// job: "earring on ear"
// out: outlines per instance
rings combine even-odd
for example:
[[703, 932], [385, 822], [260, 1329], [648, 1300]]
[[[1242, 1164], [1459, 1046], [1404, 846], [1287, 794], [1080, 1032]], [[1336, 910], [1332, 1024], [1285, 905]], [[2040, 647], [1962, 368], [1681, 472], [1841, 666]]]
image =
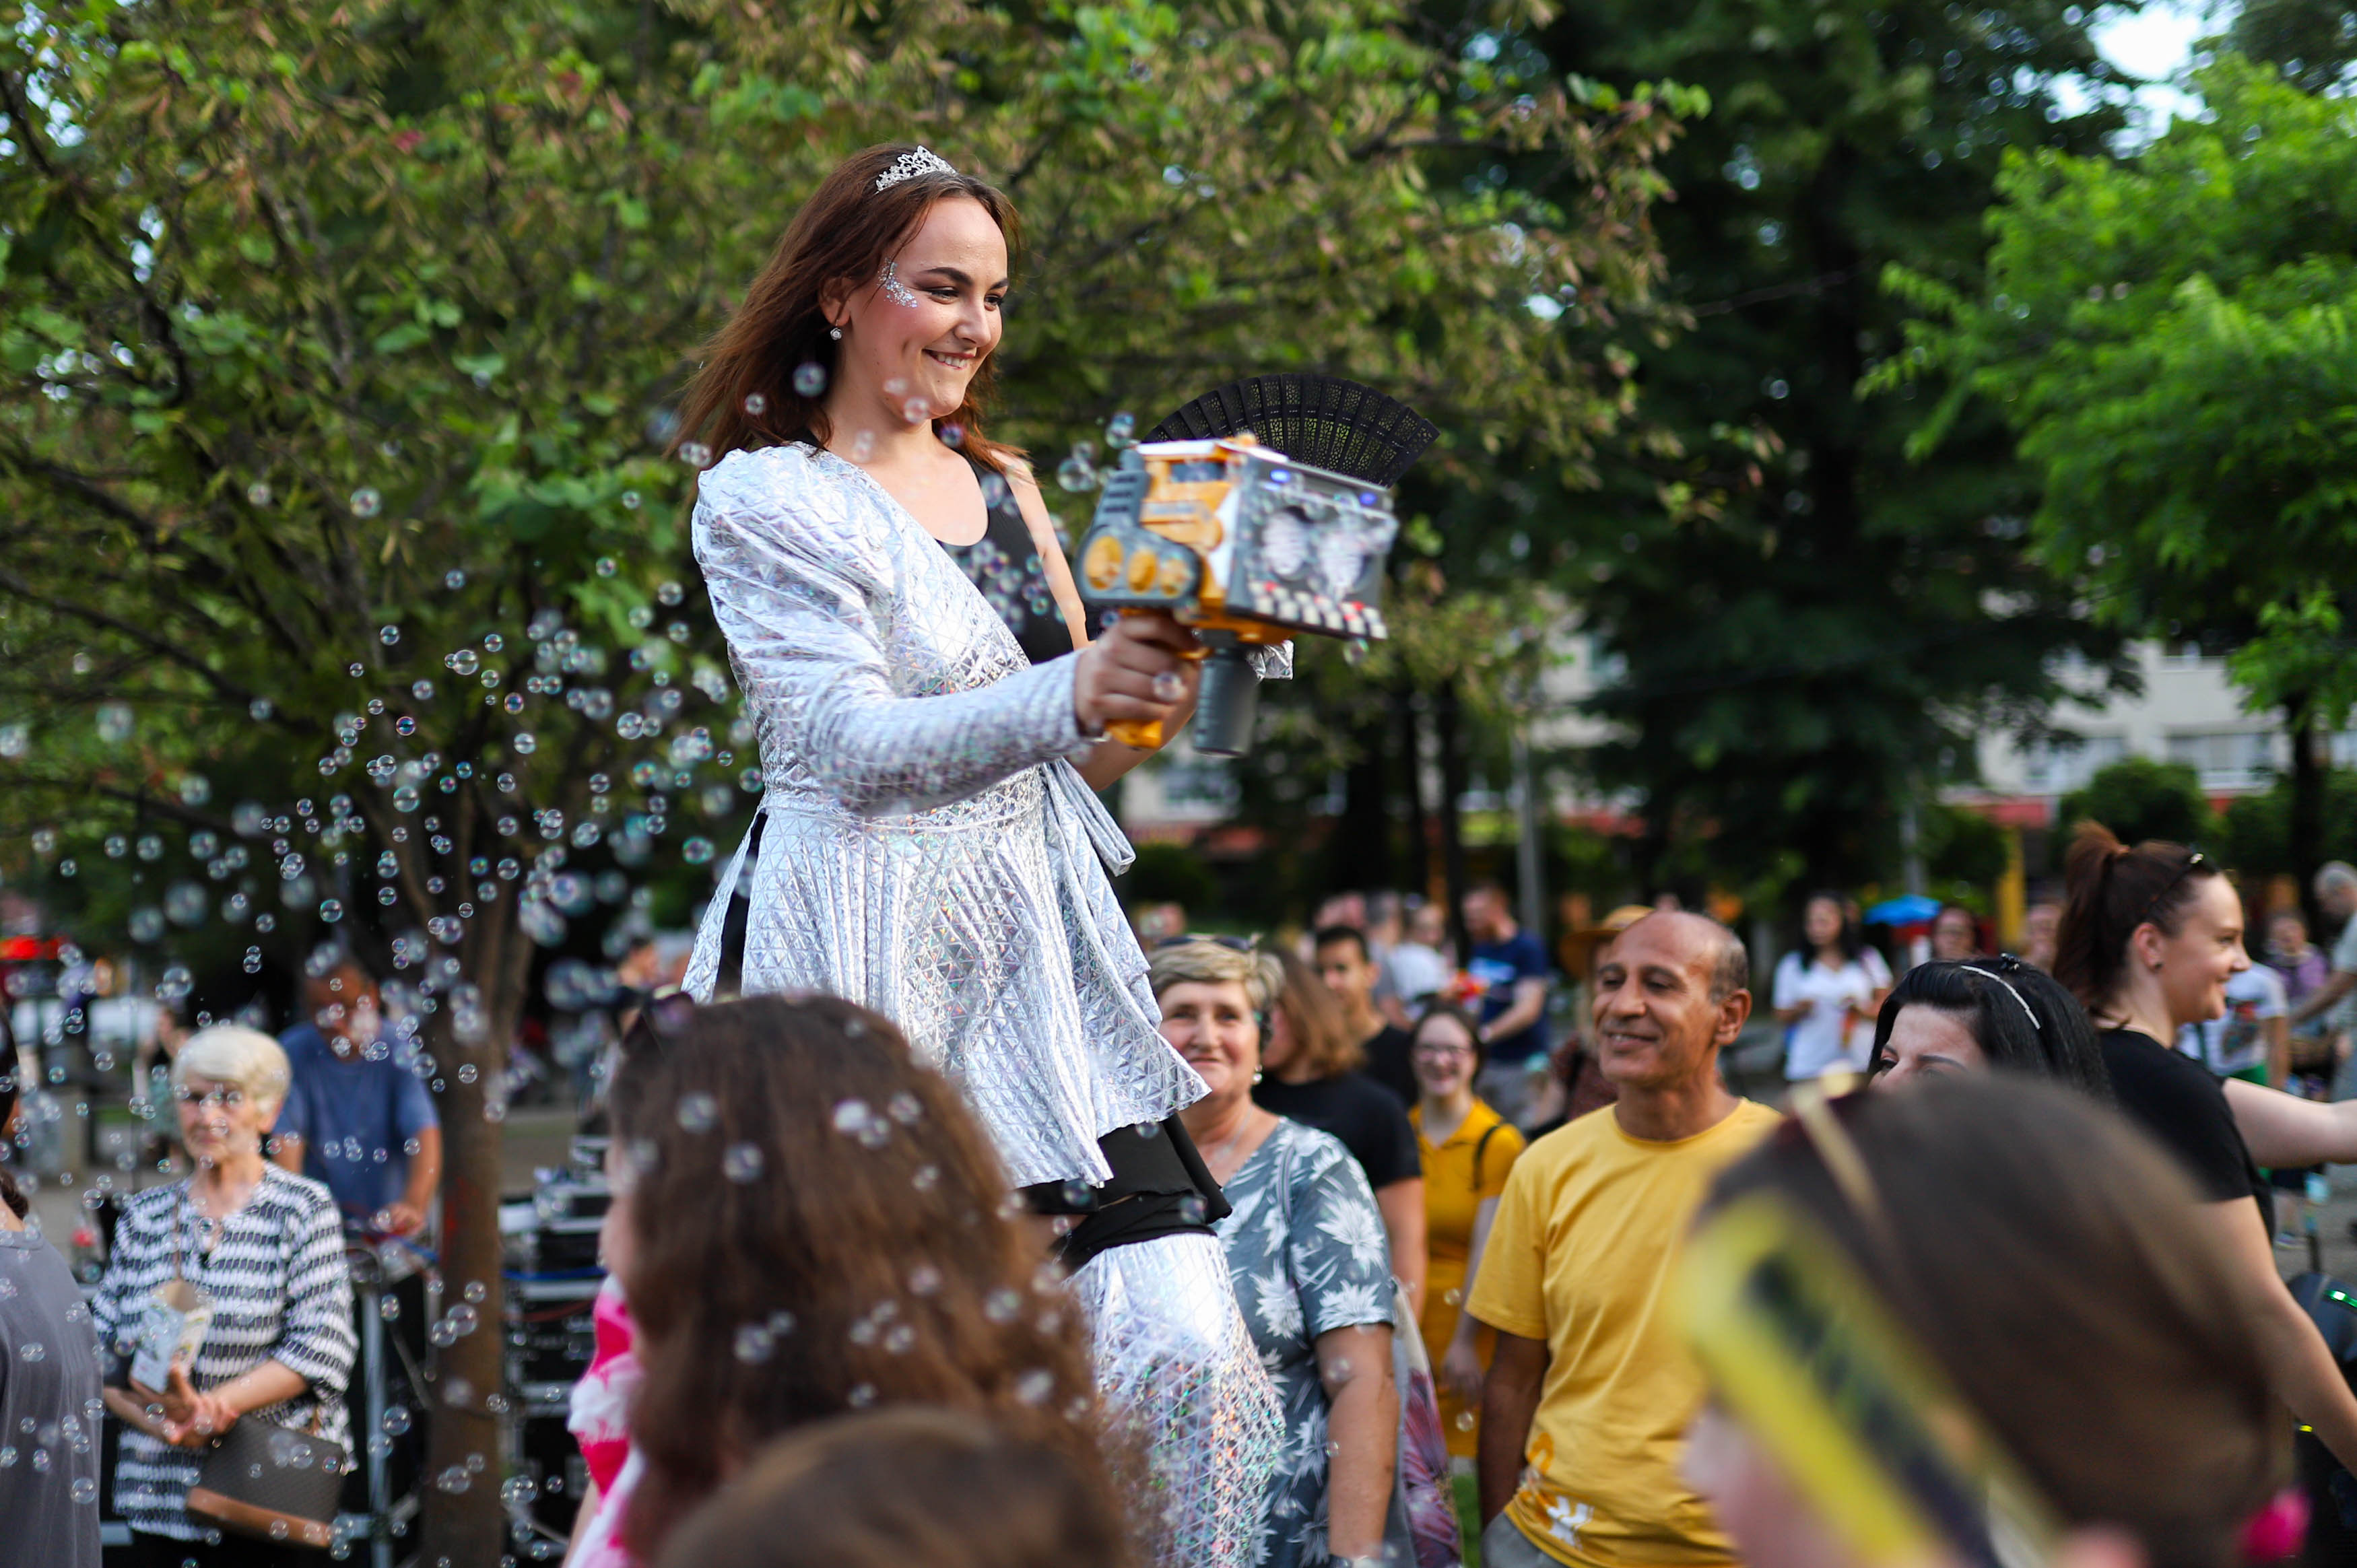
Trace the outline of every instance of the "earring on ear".
[[1252, 1076], [1251, 1082], [1254, 1086], [1259, 1085], [1264, 1079], [1264, 1071], [1256, 1067]]
[[829, 336], [833, 339], [840, 341], [844, 335], [842, 328], [839, 326], [830, 327]]

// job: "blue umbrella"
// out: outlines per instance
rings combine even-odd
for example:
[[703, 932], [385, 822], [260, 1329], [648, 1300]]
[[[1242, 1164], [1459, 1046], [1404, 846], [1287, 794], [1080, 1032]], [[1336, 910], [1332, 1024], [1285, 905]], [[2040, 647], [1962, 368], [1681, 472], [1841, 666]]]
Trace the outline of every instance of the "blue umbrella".
[[1940, 901], [1921, 895], [1908, 894], [1888, 900], [1872, 908], [1864, 916], [1865, 923], [1871, 925], [1902, 926], [1927, 923], [1932, 920], [1943, 907]]

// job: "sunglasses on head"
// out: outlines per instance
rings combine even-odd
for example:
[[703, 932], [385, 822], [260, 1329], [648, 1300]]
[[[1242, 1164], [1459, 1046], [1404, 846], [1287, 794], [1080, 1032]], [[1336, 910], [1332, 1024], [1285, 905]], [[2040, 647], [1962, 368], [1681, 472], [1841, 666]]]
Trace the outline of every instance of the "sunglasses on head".
[[1211, 943], [1238, 952], [1250, 953], [1256, 951], [1260, 936], [1256, 933], [1249, 937], [1192, 933], [1185, 933], [1162, 939], [1156, 945], [1157, 951], [1190, 943]]

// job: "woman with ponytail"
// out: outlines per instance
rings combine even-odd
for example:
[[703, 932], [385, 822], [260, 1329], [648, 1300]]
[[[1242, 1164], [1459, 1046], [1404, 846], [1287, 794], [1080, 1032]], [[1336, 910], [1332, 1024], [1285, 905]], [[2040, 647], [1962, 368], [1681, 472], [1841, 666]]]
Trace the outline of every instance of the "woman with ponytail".
[[2240, 897], [2215, 865], [2189, 847], [2153, 840], [2129, 848], [2099, 823], [2081, 823], [2065, 862], [2067, 902], [2058, 930], [2054, 974], [2087, 1005], [2119, 1108], [2179, 1160], [2203, 1199], [2197, 1212], [2231, 1265], [2233, 1282], [2277, 1397], [2313, 1430], [2343, 1465], [2357, 1467], [2357, 1402], [2317, 1328], [2286, 1287], [2275, 1265], [2268, 1190], [2258, 1168], [2357, 1160], [2357, 1104], [2313, 1103], [2242, 1080], [2222, 1081], [2169, 1045], [2180, 1026], [2222, 1015], [2227, 979], [2248, 967]]
[[[97, 1337], [89, 1309], [66, 1262], [27, 1219], [30, 1206], [5, 1165], [0, 1164], [0, 1429], [5, 1429], [10, 1463], [0, 1465], [0, 1520], [6, 1522], [10, 1546], [0, 1552], [7, 1561], [70, 1568], [99, 1568], [101, 1551], [98, 1505], [100, 1376]], [[0, 1019], [0, 1155], [13, 1155], [20, 1095], [20, 1059]]]

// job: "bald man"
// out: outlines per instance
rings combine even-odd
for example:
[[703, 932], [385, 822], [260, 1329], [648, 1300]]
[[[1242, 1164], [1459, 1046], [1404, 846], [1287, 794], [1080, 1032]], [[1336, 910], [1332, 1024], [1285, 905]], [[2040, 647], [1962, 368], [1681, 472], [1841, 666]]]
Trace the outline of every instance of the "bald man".
[[1717, 1172], [1754, 1146], [1779, 1121], [1774, 1112], [1730, 1094], [1718, 1075], [1718, 1054], [1734, 1041], [1750, 1013], [1748, 959], [1739, 939], [1718, 923], [1695, 912], [1653, 912], [1616, 937], [1598, 967], [1592, 1006], [1596, 1060], [1620, 1098], [1533, 1144], [1509, 1175], [1467, 1310], [1499, 1334], [1485, 1387], [1478, 1461], [1486, 1568], [1606, 1568], [1635, 1562], [1705, 1568], [1737, 1563], [1731, 1542], [1680, 1473], [1684, 1434], [1704, 1396], [1704, 1378], [1665, 1316], [1669, 1271], [1690, 1221]]

